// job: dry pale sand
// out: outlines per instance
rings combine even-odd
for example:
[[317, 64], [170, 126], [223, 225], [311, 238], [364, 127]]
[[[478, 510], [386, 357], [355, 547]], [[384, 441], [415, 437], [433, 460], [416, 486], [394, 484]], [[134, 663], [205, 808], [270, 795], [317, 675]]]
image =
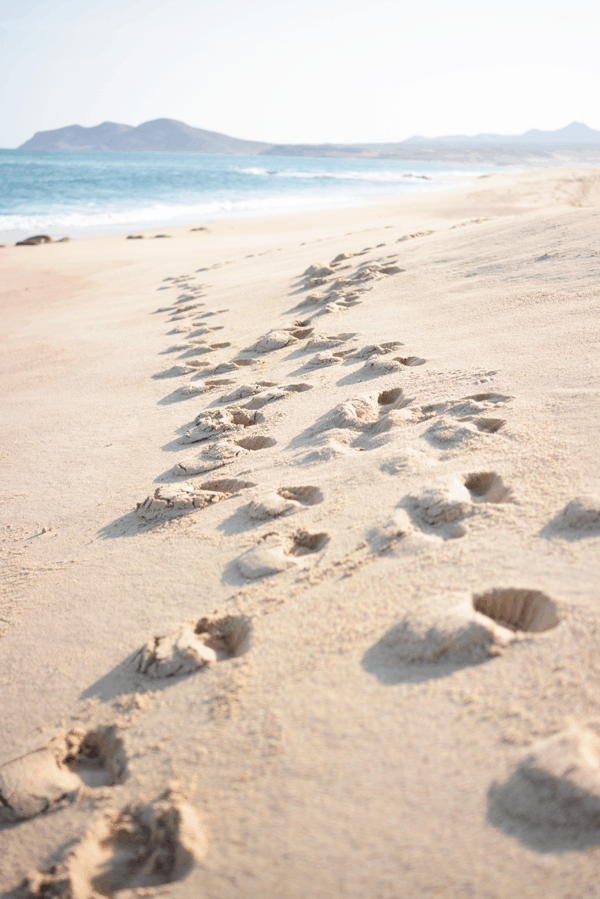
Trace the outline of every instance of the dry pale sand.
[[3, 896], [72, 897], [143, 895], [220, 899], [460, 897], [560, 899], [600, 895], [600, 631], [597, 314], [600, 294], [600, 176], [595, 169], [551, 170], [481, 177], [474, 186], [415, 198], [391, 198], [363, 208], [211, 224], [209, 233], [169, 228], [172, 239], [127, 241], [121, 236], [2, 250], [1, 436], [2, 582], [0, 861]]

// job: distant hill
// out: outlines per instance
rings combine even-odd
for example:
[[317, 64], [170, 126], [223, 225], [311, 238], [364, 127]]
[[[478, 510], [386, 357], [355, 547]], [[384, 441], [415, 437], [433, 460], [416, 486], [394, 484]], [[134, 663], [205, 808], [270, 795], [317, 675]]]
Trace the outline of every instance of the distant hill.
[[140, 125], [136, 127], [109, 122], [93, 127], [73, 125], [50, 131], [38, 132], [18, 148], [24, 150], [45, 150], [102, 151], [124, 152], [133, 151], [154, 151], [247, 154], [252, 156], [270, 145], [265, 143], [237, 139], [221, 134], [192, 127], [182, 122], [170, 119], [158, 119]]
[[416, 136], [396, 143], [332, 144], [275, 144], [237, 139], [218, 133], [195, 128], [173, 119], [158, 119], [136, 126], [107, 122], [94, 127], [74, 125], [50, 131], [39, 132], [17, 149], [45, 151], [57, 150], [84, 151], [108, 151], [183, 152], [277, 156], [444, 160], [486, 162], [496, 158], [508, 165], [526, 157], [530, 150], [537, 155], [552, 157], [552, 147], [587, 148], [593, 145], [600, 150], [600, 132], [576, 121], [557, 131], [530, 130], [524, 134], [511, 136], [493, 134], [463, 135], [429, 138]]
[[582, 123], [574, 122], [569, 125], [554, 131], [541, 131], [537, 129], [532, 129], [521, 135], [480, 134], [473, 136], [458, 135], [429, 138], [418, 136], [412, 137], [401, 143], [436, 144], [446, 144], [456, 143], [473, 145], [484, 144], [508, 145], [523, 144], [533, 145], [540, 143], [552, 144], [561, 143], [577, 146], [581, 144], [600, 144], [600, 131], [593, 129]]

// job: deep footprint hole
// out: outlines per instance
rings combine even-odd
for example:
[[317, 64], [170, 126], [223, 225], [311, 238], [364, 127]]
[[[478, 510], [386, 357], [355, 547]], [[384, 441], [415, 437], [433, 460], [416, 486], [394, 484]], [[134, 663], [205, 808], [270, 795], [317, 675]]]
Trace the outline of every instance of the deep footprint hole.
[[486, 431], [492, 433], [499, 431], [506, 424], [506, 420], [498, 418], [482, 418], [475, 421], [477, 428], [481, 431]]
[[97, 728], [83, 735], [75, 734], [70, 734], [68, 740], [70, 747], [68, 754], [62, 761], [69, 769], [77, 773], [80, 778], [90, 787], [108, 786], [117, 783], [122, 783], [126, 778], [127, 766], [123, 740], [119, 737], [115, 726]]
[[247, 488], [257, 486], [252, 482], [234, 479], [215, 479], [201, 484], [201, 489], [212, 492], [225, 494], [228, 496], [234, 495]]
[[276, 491], [282, 498], [299, 502], [305, 505], [314, 505], [322, 502], [324, 498], [320, 489], [316, 486], [306, 485], [308, 486], [288, 487], [283, 487]]
[[273, 438], [262, 435], [256, 435], [235, 441], [236, 445], [244, 449], [252, 451], [256, 451], [276, 445], [276, 442]]
[[299, 556], [317, 552], [323, 548], [329, 540], [328, 534], [324, 533], [320, 533], [312, 534], [306, 531], [300, 531], [292, 536], [293, 543], [287, 554], [290, 555]]
[[301, 329], [296, 329], [290, 332], [292, 336], [300, 340], [308, 338], [313, 332], [314, 328], [299, 328]]
[[286, 389], [290, 392], [304, 392], [312, 389], [312, 385], [301, 383], [286, 385]]
[[530, 632], [542, 632], [556, 627], [560, 621], [556, 603], [541, 591], [510, 588], [512, 589], [495, 589], [473, 597], [473, 605], [476, 611], [481, 613], [513, 631]]
[[221, 659], [232, 658], [242, 655], [248, 650], [251, 631], [251, 623], [249, 619], [243, 616], [227, 616], [220, 618], [202, 617], [195, 626], [194, 633], [198, 635], [208, 634], [209, 638], [205, 640], [205, 644], [216, 651]]
[[402, 388], [394, 388], [382, 391], [378, 396], [378, 405], [389, 405], [395, 402], [402, 396], [403, 392]]
[[494, 472], [477, 472], [468, 474], [464, 482], [465, 486], [471, 494], [472, 498], [476, 501], [482, 501], [496, 503], [506, 502], [511, 498], [512, 490], [504, 484], [502, 477]]
[[419, 366], [425, 364], [426, 360], [420, 357], [412, 356], [407, 357], [394, 357], [394, 360], [400, 362], [402, 365], [410, 367]]

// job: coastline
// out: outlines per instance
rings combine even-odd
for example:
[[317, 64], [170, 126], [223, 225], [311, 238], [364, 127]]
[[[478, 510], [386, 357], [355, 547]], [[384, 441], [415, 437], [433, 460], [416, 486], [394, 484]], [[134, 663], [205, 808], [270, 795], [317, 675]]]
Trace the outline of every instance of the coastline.
[[370, 202], [377, 195], [421, 193], [453, 187], [460, 176], [466, 186], [478, 175], [495, 171], [493, 166], [446, 166], [435, 163], [415, 163], [411, 165], [393, 160], [296, 159], [271, 157], [269, 162], [257, 163], [256, 157], [134, 153], [9, 153], [0, 150], [0, 181], [3, 185], [3, 202], [0, 211], [0, 242], [22, 239], [35, 234], [47, 234], [55, 239], [117, 234], [141, 228], [147, 229], [183, 225], [196, 226], [210, 220], [320, 211], [331, 208], [350, 208]]
[[[127, 759], [127, 776], [81, 790], [78, 799], [0, 830], [7, 888], [55, 857], [69, 867], [64, 845], [94, 835], [97, 817], [132, 802], [152, 800], [176, 780], [204, 822], [209, 851], [164, 890], [169, 897], [227, 899], [423, 895], [559, 899], [598, 877], [600, 835], [590, 827], [544, 830], [534, 794], [530, 821], [512, 819], [499, 800], [521, 753], [571, 726], [586, 727], [600, 709], [596, 656], [599, 530], [594, 523], [565, 529], [560, 511], [579, 496], [599, 494], [596, 433], [599, 391], [593, 323], [597, 321], [600, 172], [559, 168], [485, 176], [469, 186], [417, 196], [385, 197], [359, 207], [206, 222], [209, 230], [192, 233], [188, 225], [142, 230], [144, 241], [115, 235], [1, 250], [4, 351], [0, 369], [4, 531], [2, 691], [4, 695], [2, 764], [74, 731], [116, 727]], [[448, 609], [495, 589], [542, 591], [555, 604], [561, 624], [477, 656], [418, 659], [419, 626], [441, 627]], [[149, 678], [132, 667], [133, 654], [149, 641], [205, 616], [241, 620], [250, 635], [246, 646], [185, 677]], [[223, 430], [228, 464], [184, 478], [172, 474], [175, 463], [197, 458], [210, 442], [182, 443], [198, 416], [240, 406], [253, 421]], [[160, 488], [186, 481], [223, 495], [189, 514], [141, 513], [135, 507]], [[508, 491], [499, 502], [465, 485], [484, 472]], [[273, 351], [250, 350], [271, 332], [292, 336]], [[305, 271], [316, 262], [330, 269], [322, 284], [308, 284]], [[392, 636], [401, 621], [414, 636], [407, 649]], [[260, 452], [236, 443], [251, 433], [266, 438]], [[222, 382], [205, 393], [182, 395], [180, 387]], [[220, 402], [245, 384], [247, 395]], [[187, 374], [160, 377], [179, 364]], [[310, 294], [336, 294], [307, 304]]]

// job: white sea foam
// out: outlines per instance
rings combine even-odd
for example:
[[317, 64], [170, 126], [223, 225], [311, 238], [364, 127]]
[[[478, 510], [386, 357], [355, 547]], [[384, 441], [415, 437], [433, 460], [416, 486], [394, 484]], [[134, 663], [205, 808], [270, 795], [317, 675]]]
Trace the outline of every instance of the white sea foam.
[[88, 207], [79, 210], [51, 209], [44, 213], [15, 215], [0, 214], [0, 232], [62, 229], [109, 228], [117, 226], [147, 225], [206, 220], [212, 217], [224, 217], [252, 213], [299, 211], [305, 209], [326, 208], [339, 205], [343, 206], [355, 202], [356, 198], [350, 195], [323, 196], [286, 194], [264, 198], [251, 197], [243, 200], [217, 200], [206, 203], [184, 204], [155, 204], [144, 207], [133, 207], [100, 211], [87, 211]]
[[249, 175], [314, 180], [340, 180], [372, 182], [397, 183], [416, 181], [425, 181], [459, 176], [466, 179], [474, 177], [480, 173], [468, 171], [436, 171], [428, 174], [416, 171], [408, 171], [374, 170], [370, 171], [356, 170], [328, 171], [304, 171], [267, 169], [259, 167], [248, 167], [244, 168], [232, 168], [231, 171]]

